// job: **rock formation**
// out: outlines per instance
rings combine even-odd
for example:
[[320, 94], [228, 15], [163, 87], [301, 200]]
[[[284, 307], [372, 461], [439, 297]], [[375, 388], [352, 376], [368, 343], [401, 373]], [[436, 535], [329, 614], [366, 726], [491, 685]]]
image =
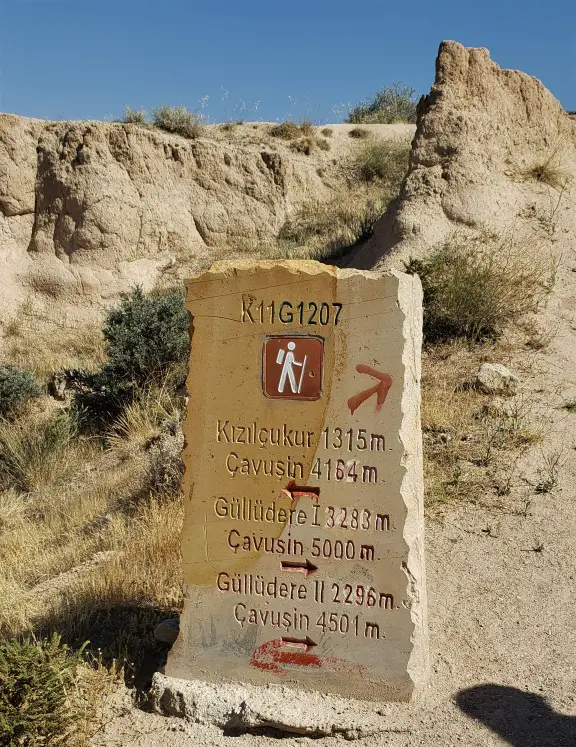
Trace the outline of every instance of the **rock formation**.
[[213, 259], [217, 247], [244, 240], [256, 242], [275, 236], [287, 214], [313, 193], [321, 198], [328, 190], [316, 172], [317, 162], [283, 155], [257, 143], [239, 146], [206, 138], [190, 141], [175, 135], [128, 124], [92, 122], [43, 122], [3, 114], [0, 118], [0, 261], [3, 291], [0, 309], [8, 313], [30, 288], [59, 301], [93, 301], [112, 297], [136, 282], [152, 285], [166, 266], [186, 260], [193, 268]]
[[456, 230], [475, 232], [480, 229], [511, 232], [542, 230], [549, 235], [553, 225], [576, 236], [576, 221], [570, 208], [575, 196], [573, 177], [576, 173], [576, 124], [539, 80], [520, 71], [502, 69], [490, 59], [488, 50], [464, 47], [452, 40], [441, 43], [436, 63], [436, 78], [431, 90], [419, 103], [417, 130], [412, 146], [409, 172], [403, 184], [400, 195], [377, 225], [373, 237], [347, 260], [350, 265], [363, 268], [398, 266], [411, 255], [422, 255], [426, 249]]

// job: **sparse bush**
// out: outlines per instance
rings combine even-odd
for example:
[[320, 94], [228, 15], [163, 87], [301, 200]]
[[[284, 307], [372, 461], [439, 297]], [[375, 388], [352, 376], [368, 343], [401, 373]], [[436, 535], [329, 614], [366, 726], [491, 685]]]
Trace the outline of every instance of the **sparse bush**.
[[13, 415], [26, 402], [32, 398], [40, 395], [41, 391], [36, 381], [32, 375], [25, 371], [15, 366], [11, 365], [0, 364], [0, 417], [8, 417]]
[[123, 123], [137, 124], [141, 125], [145, 125], [147, 122], [147, 115], [145, 110], [141, 109], [133, 109], [127, 106], [124, 110], [124, 114]]
[[316, 144], [318, 148], [325, 151], [329, 151], [331, 147], [330, 144], [327, 140], [321, 138], [317, 138], [316, 140]]
[[295, 152], [303, 154], [308, 156], [313, 152], [317, 144], [315, 138], [311, 137], [305, 137], [295, 141], [290, 145], [290, 149]]
[[295, 123], [290, 121], [286, 121], [280, 124], [272, 126], [270, 130], [270, 136], [276, 137], [287, 140], [293, 140], [300, 137], [302, 134], [300, 127]]
[[333, 129], [326, 127], [321, 130], [321, 134], [325, 137], [331, 137], [333, 133]]
[[117, 416], [124, 407], [134, 400], [140, 391], [157, 383], [167, 382], [167, 386], [175, 390], [183, 386], [185, 379], [185, 369], [189, 348], [189, 323], [182, 290], [177, 290], [145, 296], [141, 288], [135, 288], [132, 293], [124, 297], [119, 307], [109, 312], [103, 331], [107, 346], [108, 361], [96, 372], [78, 372], [77, 379], [76, 405], [92, 420], [107, 421]]
[[55, 634], [49, 639], [39, 640], [30, 639], [20, 640], [14, 639], [0, 640], [0, 744], [5, 746], [24, 745], [28, 746], [81, 744], [77, 728], [80, 718], [69, 695], [76, 685], [78, 669], [82, 663], [82, 652], [72, 652]]
[[382, 123], [387, 124], [403, 122], [408, 123], [415, 123], [417, 103], [414, 97], [415, 89], [400, 83], [395, 83], [390, 87], [386, 87], [381, 90], [371, 99], [362, 102], [350, 110], [347, 122], [354, 124]]
[[367, 139], [370, 135], [370, 131], [363, 128], [356, 127], [349, 131], [349, 137], [360, 139]]
[[408, 162], [409, 148], [405, 142], [399, 143], [393, 140], [377, 140], [379, 141], [367, 143], [356, 156], [356, 168], [358, 176], [362, 181], [371, 182], [377, 179], [384, 179], [391, 184], [399, 184], [406, 173], [408, 168]]
[[200, 116], [193, 112], [182, 106], [169, 106], [165, 105], [153, 110], [153, 124], [160, 129], [192, 139], [199, 137], [202, 133], [203, 129], [203, 122]]
[[312, 121], [308, 119], [301, 121], [299, 128], [302, 135], [309, 137], [313, 137], [315, 133], [315, 129]]
[[412, 259], [404, 265], [407, 273], [420, 275], [424, 293], [424, 334], [428, 342], [458, 337], [474, 339], [497, 338], [507, 324], [520, 318], [524, 313], [536, 311], [548, 292], [554, 270], [553, 266], [535, 258], [535, 251], [528, 251], [525, 244], [520, 246], [508, 236], [501, 238], [485, 235], [475, 239], [460, 235], [454, 235], [440, 245], [425, 259]]

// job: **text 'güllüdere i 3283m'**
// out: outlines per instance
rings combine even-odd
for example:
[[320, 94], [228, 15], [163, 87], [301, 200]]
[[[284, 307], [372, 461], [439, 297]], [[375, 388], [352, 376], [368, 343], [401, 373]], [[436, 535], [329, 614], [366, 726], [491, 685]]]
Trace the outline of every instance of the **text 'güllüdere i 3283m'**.
[[191, 355], [188, 380], [189, 399], [186, 432], [182, 553], [186, 596], [178, 639], [169, 657], [166, 674], [182, 678], [281, 684], [368, 699], [407, 700], [425, 678], [427, 663], [426, 608], [423, 552], [422, 465], [420, 406], [421, 290], [418, 278], [400, 273], [384, 274], [338, 269], [310, 261], [217, 262], [210, 270], [189, 281], [187, 305], [192, 317]]

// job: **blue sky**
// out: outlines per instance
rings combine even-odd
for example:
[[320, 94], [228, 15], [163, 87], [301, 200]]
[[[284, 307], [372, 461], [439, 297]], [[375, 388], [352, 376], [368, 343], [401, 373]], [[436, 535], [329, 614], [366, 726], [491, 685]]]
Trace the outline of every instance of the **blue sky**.
[[500, 66], [520, 69], [541, 79], [567, 109], [576, 109], [576, 2], [572, 0], [458, 0], [409, 0], [97, 0], [0, 0], [0, 111], [50, 119], [110, 119], [121, 116], [124, 106], [149, 109], [165, 103], [200, 110], [212, 121], [249, 119], [274, 120], [310, 118], [318, 122], [342, 121], [342, 104], [355, 103], [394, 81], [402, 81], [424, 94], [433, 82], [435, 56], [441, 39], [454, 39], [468, 46], [486, 46]]

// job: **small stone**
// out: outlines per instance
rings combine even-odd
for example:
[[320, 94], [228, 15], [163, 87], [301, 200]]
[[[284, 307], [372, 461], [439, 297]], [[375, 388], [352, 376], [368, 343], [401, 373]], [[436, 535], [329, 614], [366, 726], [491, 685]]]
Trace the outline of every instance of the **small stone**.
[[171, 645], [176, 641], [179, 633], [179, 618], [172, 618], [170, 619], [166, 619], [157, 624], [154, 630], [154, 639], [159, 642], [164, 644]]
[[484, 363], [480, 368], [476, 376], [475, 383], [476, 387], [485, 393], [498, 395], [511, 396], [515, 394], [519, 380], [505, 365]]

